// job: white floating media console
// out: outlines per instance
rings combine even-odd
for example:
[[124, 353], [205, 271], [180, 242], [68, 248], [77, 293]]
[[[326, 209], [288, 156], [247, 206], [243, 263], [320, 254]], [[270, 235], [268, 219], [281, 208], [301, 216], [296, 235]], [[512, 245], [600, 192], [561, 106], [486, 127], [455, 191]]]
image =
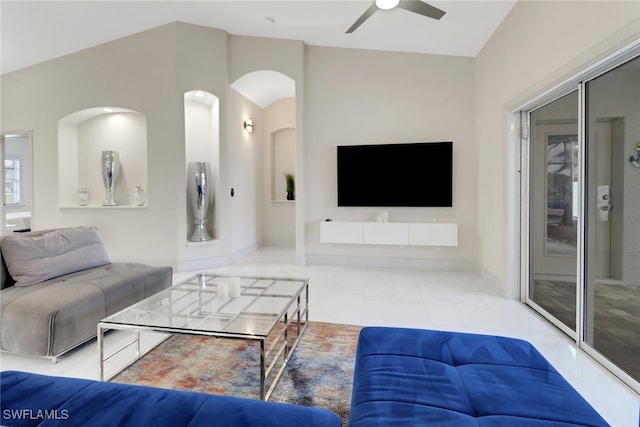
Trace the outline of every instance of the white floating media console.
[[323, 221], [320, 225], [320, 243], [357, 244], [391, 245], [426, 246], [458, 246], [458, 228], [456, 223], [406, 223], [384, 222], [369, 222]]

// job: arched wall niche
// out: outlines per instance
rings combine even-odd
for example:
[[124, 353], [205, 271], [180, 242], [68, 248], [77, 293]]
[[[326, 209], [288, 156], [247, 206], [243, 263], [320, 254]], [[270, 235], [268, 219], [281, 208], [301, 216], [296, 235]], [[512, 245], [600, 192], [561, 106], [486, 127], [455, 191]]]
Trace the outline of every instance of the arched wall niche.
[[[270, 140], [271, 146], [271, 163], [270, 167], [271, 173], [271, 201], [287, 201], [286, 181], [285, 174], [291, 174], [295, 176], [295, 128], [288, 128], [280, 128], [272, 132]], [[293, 201], [294, 199], [288, 200]]]
[[219, 223], [218, 204], [215, 199], [220, 196], [220, 110], [219, 97], [209, 92], [202, 90], [192, 90], [184, 93], [185, 137], [185, 170], [188, 170], [189, 163], [196, 162], [207, 162], [210, 176], [208, 185], [210, 189], [210, 197], [206, 212], [206, 222], [205, 227], [210, 238], [207, 240], [191, 241], [195, 230], [194, 216], [190, 202], [190, 196], [185, 192], [187, 199], [186, 207], [187, 229], [187, 234], [186, 238], [189, 244], [201, 244], [211, 242], [216, 242], [219, 237]]
[[[102, 208], [107, 209], [136, 207], [143, 208], [146, 203], [139, 207], [133, 198], [136, 186], [147, 186], [147, 123], [146, 116], [136, 111], [124, 108], [104, 106], [81, 110], [68, 115], [58, 121], [58, 157], [59, 207], [64, 208]], [[118, 151], [120, 163], [120, 171], [115, 191], [115, 200], [119, 206], [102, 206], [105, 196], [105, 187], [102, 174], [102, 150]], [[89, 191], [89, 198], [85, 205], [80, 203], [78, 196], [79, 186], [86, 186]]]

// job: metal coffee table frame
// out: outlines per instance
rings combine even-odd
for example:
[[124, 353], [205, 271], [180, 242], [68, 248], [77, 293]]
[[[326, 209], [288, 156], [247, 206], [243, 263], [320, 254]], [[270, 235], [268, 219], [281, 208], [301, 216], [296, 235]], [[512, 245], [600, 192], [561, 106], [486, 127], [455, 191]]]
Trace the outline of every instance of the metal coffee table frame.
[[[147, 298], [123, 310], [100, 321], [97, 327], [97, 338], [99, 353], [99, 374], [101, 380], [109, 380], [145, 355], [150, 349], [142, 354], [140, 340], [141, 333], [150, 332], [195, 335], [255, 341], [259, 341], [260, 365], [260, 399], [268, 400], [308, 324], [309, 302], [308, 279], [265, 277], [244, 277], [236, 278], [206, 273], [199, 273], [180, 283]], [[134, 338], [112, 353], [105, 355], [104, 334], [109, 330], [135, 331]], [[105, 362], [135, 344], [135, 358], [105, 379]], [[218, 297], [220, 283], [234, 280], [241, 281], [241, 297], [235, 298]], [[276, 371], [268, 389], [266, 381]], [[235, 303], [236, 309], [229, 308]], [[267, 310], [260, 310], [260, 305]]]

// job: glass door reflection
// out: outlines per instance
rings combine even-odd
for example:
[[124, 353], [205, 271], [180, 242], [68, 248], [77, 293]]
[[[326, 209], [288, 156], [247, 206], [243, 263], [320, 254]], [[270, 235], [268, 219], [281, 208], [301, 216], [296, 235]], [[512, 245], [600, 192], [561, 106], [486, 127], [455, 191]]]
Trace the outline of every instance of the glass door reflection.
[[583, 338], [586, 343], [619, 367], [636, 381], [640, 381], [640, 218], [640, 169], [635, 166], [632, 161], [640, 135], [640, 57], [585, 83], [587, 114], [586, 125], [587, 167], [586, 223], [587, 227], [585, 271], [586, 282], [584, 312], [585, 329]]
[[529, 298], [551, 316], [561, 322], [568, 333], [576, 332], [577, 223], [578, 215], [578, 96], [577, 90], [534, 111], [530, 115], [530, 211], [530, 261]]

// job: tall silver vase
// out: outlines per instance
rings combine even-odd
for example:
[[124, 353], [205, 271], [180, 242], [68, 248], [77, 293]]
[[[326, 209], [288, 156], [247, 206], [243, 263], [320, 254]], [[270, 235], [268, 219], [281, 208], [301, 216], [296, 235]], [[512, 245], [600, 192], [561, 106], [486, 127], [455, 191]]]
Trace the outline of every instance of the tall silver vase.
[[105, 188], [105, 198], [102, 204], [104, 206], [117, 206], [118, 204], [115, 200], [115, 190], [118, 180], [120, 172], [120, 163], [118, 151], [102, 151], [101, 161], [102, 159], [102, 175]]
[[211, 199], [210, 178], [209, 164], [206, 162], [192, 162], [188, 164], [188, 175], [187, 194], [193, 217], [195, 228], [194, 232], [189, 241], [200, 242], [208, 241], [212, 239], [207, 230], [207, 214]]

